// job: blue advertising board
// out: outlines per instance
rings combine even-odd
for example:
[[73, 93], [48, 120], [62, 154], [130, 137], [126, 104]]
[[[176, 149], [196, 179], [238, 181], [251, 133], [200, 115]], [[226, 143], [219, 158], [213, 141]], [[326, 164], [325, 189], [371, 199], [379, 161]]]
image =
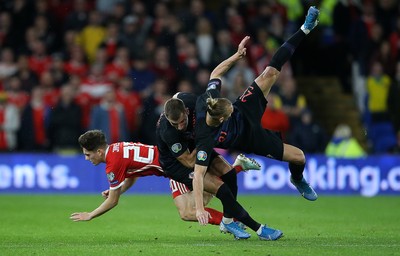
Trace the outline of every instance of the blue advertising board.
[[[109, 187], [104, 170], [105, 164], [94, 166], [89, 162], [84, 160], [84, 155], [62, 156], [51, 154], [0, 154], [0, 193], [47, 193], [51, 194], [70, 193], [99, 193]], [[308, 181], [319, 194], [334, 195], [359, 195], [369, 197], [380, 195], [400, 195], [400, 156], [389, 155], [373, 156], [355, 160], [328, 158], [321, 155], [308, 155], [304, 174]], [[293, 194], [298, 193], [289, 182], [290, 175], [286, 163], [257, 156], [249, 155], [257, 160], [261, 165], [261, 171], [251, 171], [238, 174], [239, 193], [244, 194]], [[129, 193], [169, 193], [168, 179], [161, 177], [143, 177], [130, 189]], [[227, 160], [232, 162], [232, 158], [228, 155]]]

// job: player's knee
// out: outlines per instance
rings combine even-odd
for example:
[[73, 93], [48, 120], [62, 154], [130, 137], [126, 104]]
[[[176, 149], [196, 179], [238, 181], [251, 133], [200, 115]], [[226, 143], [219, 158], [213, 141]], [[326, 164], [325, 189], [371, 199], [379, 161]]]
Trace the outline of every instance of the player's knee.
[[194, 214], [189, 211], [185, 210], [179, 210], [179, 213], [181, 220], [186, 221], [192, 221], [197, 220]]
[[293, 160], [292, 162], [298, 165], [304, 165], [306, 161], [305, 155], [303, 151], [299, 149], [294, 153]]

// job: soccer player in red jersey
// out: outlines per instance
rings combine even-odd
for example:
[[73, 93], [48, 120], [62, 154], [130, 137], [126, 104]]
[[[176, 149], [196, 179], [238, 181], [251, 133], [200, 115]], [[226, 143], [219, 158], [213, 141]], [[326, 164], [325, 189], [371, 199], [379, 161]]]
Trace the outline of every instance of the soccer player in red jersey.
[[[115, 207], [118, 203], [120, 195], [129, 189], [136, 181], [140, 177], [155, 175], [156, 176], [167, 177], [160, 166], [158, 147], [139, 143], [127, 142], [120, 142], [109, 145], [106, 140], [105, 134], [99, 130], [90, 130], [80, 136], [78, 140], [82, 148], [85, 159], [96, 165], [102, 163], [106, 163], [106, 174], [110, 185], [109, 189], [102, 192], [105, 201], [98, 207], [90, 212], [78, 212], [71, 214], [70, 219], [74, 221], [88, 221], [103, 214]], [[171, 179], [170, 186], [174, 201], [182, 220], [189, 221], [197, 221], [193, 194], [184, 184], [177, 182]], [[235, 168], [238, 172], [250, 168], [259, 169], [258, 163], [241, 155], [235, 162]], [[222, 219], [222, 212], [211, 208], [204, 208], [209, 212], [212, 217], [209, 222], [209, 224], [219, 225]], [[214, 196], [204, 191], [205, 206]]]

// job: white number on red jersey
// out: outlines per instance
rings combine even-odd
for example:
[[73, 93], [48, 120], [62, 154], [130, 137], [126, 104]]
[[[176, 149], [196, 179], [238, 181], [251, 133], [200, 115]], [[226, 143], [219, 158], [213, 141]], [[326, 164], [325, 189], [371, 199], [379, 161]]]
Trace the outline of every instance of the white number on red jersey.
[[[137, 162], [148, 164], [152, 163], [154, 158], [154, 146], [146, 145], [138, 143], [132, 143], [124, 142], [123, 145], [123, 158], [129, 158], [130, 151], [133, 150], [133, 160]], [[143, 154], [144, 152], [141, 152], [141, 148], [146, 148], [147, 150], [147, 156], [145, 155], [140, 155], [141, 153]]]

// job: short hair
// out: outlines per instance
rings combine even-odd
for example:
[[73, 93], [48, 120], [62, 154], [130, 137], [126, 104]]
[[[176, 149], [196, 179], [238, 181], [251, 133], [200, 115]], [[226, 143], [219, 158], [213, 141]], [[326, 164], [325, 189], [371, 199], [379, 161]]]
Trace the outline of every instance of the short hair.
[[181, 99], [177, 98], [172, 98], [168, 100], [167, 100], [165, 104], [164, 105], [164, 113], [167, 119], [174, 120], [174, 121], [179, 119], [181, 116], [181, 114], [186, 112], [186, 107], [184, 103]]
[[100, 130], [90, 130], [79, 136], [78, 141], [81, 147], [84, 148], [89, 151], [93, 151], [107, 146], [107, 143], [105, 134]]
[[207, 105], [207, 111], [212, 118], [218, 118], [227, 116], [228, 114], [229, 107], [233, 105], [232, 104], [230, 100], [226, 98], [212, 98], [210, 94], [206, 101]]

